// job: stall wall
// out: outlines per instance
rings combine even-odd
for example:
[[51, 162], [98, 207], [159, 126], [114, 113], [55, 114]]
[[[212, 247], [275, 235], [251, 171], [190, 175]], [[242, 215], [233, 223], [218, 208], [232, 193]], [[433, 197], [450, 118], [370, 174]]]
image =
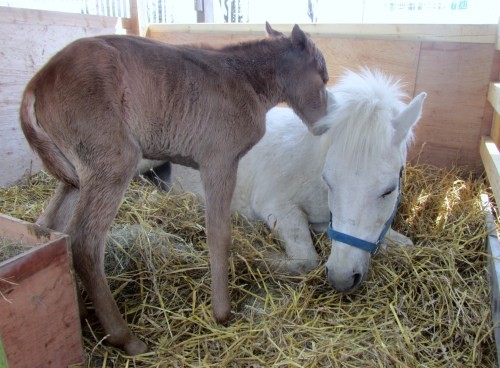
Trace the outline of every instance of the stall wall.
[[0, 186], [9, 186], [22, 178], [36, 172], [40, 169], [40, 162], [30, 150], [20, 128], [18, 114], [21, 97], [24, 87], [33, 75], [53, 54], [72, 41], [78, 38], [103, 34], [125, 33], [126, 29], [122, 28], [122, 23], [118, 18], [35, 10], [0, 7]]
[[[301, 27], [310, 34], [324, 53], [333, 85], [345, 68], [358, 69], [363, 66], [379, 69], [405, 82], [405, 89], [410, 98], [423, 90], [428, 93], [422, 120], [415, 132], [415, 143], [410, 150], [409, 159], [413, 162], [440, 166], [465, 165], [475, 172], [483, 172], [479, 149], [481, 136], [490, 134], [493, 112], [487, 101], [488, 82], [498, 80], [500, 69], [500, 53], [494, 49], [498, 34], [496, 25], [305, 25]], [[8, 186], [39, 170], [40, 164], [28, 147], [19, 126], [18, 115], [19, 104], [23, 88], [34, 73], [52, 55], [72, 40], [85, 36], [125, 32], [117, 18], [0, 7], [0, 186]], [[155, 25], [149, 27], [148, 37], [170, 43], [202, 43], [217, 46], [264, 37], [264, 27], [260, 25], [234, 25], [195, 24], [191, 25]], [[276, 29], [289, 33], [293, 25], [275, 25]], [[128, 29], [132, 21], [126, 20]]]
[[[479, 150], [481, 135], [489, 134], [492, 120], [492, 110], [487, 101], [489, 82], [497, 79], [500, 68], [500, 54], [495, 49], [497, 27], [492, 25], [305, 25], [301, 27], [310, 34], [325, 56], [330, 75], [330, 84], [334, 84], [345, 68], [357, 70], [361, 67], [377, 68], [405, 82], [405, 91], [412, 97], [423, 91], [428, 93], [422, 119], [415, 132], [415, 142], [409, 153], [409, 158], [413, 163], [431, 164], [443, 167], [458, 165], [468, 166], [472, 171], [479, 172], [483, 170]], [[220, 46], [230, 42], [243, 41], [264, 37], [263, 27], [244, 25], [219, 26], [215, 25], [154, 25], [149, 28], [148, 37], [171, 43], [204, 43]], [[293, 25], [276, 25], [277, 30], [290, 33]]]

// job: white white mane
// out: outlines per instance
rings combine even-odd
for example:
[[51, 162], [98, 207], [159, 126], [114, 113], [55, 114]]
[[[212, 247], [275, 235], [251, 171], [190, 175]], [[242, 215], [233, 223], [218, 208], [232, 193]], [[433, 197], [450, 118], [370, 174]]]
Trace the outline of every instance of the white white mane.
[[[335, 110], [331, 113], [331, 117], [323, 120], [324, 125], [328, 126], [328, 130], [324, 135], [323, 139], [325, 152], [334, 143], [340, 151], [353, 165], [357, 165], [361, 162], [370, 162], [369, 158], [375, 155], [379, 155], [391, 148], [394, 131], [391, 121], [405, 105], [402, 100], [407, 97], [401, 88], [401, 83], [379, 71], [372, 71], [368, 69], [364, 69], [359, 73], [348, 70], [335, 85], [330, 89], [334, 94], [336, 102]], [[409, 134], [406, 142], [401, 145], [401, 154], [406, 157], [407, 146], [413, 135]]]

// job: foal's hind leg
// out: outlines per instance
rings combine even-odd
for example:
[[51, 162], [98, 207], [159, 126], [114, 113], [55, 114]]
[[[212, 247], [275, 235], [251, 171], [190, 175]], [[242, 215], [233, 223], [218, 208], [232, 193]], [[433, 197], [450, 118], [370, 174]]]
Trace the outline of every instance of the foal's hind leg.
[[[99, 173], [86, 178], [81, 178], [80, 196], [75, 208], [73, 216], [66, 230], [71, 237], [74, 266], [93, 304], [97, 315], [111, 344], [122, 348], [130, 355], [140, 354], [146, 351], [147, 347], [144, 343], [134, 336], [122, 317], [109, 288], [104, 271], [104, 251], [106, 234], [115, 216], [122, 197], [134, 173], [135, 164], [129, 172], [120, 171], [117, 167], [109, 168], [105, 174]], [[131, 159], [127, 162], [135, 161]]]
[[[48, 205], [44, 210], [43, 214], [39, 217], [36, 223], [41, 226], [43, 226], [62, 233], [65, 229], [73, 212], [79, 196], [79, 189], [65, 183], [60, 182]], [[80, 318], [83, 319], [87, 317], [87, 311], [81, 293], [77, 290], [76, 292], [78, 300]]]
[[237, 161], [224, 164], [213, 165], [200, 168], [200, 172], [203, 183], [206, 196], [206, 222], [207, 240], [210, 256], [211, 282], [212, 296], [212, 307], [215, 319], [219, 322], [224, 322], [230, 319], [231, 315], [229, 294], [228, 271], [229, 250], [231, 241], [230, 207], [236, 181]]
[[52, 198], [42, 214], [38, 219], [36, 223], [39, 225], [46, 227], [59, 232], [63, 232], [67, 225], [72, 214], [79, 195], [79, 189], [64, 183], [59, 183], [59, 184]]

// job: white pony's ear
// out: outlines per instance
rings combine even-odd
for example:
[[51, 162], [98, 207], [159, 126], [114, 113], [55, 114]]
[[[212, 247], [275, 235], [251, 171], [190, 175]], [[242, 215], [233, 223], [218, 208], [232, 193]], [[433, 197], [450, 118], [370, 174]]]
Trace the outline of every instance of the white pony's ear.
[[394, 141], [396, 144], [400, 144], [404, 142], [410, 133], [413, 127], [419, 120], [421, 116], [422, 111], [423, 103], [427, 95], [425, 92], [422, 92], [411, 101], [400, 113], [397, 117], [393, 119], [392, 123], [395, 130]]

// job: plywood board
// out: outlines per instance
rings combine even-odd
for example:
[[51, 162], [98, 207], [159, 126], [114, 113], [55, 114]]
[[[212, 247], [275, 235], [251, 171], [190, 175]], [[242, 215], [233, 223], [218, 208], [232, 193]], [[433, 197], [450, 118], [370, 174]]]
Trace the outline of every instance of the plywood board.
[[[422, 120], [416, 130], [416, 141], [408, 156], [411, 160], [443, 166], [457, 164], [469, 166], [479, 172], [482, 168], [478, 151], [480, 136], [490, 132], [493, 114], [485, 98], [490, 80], [497, 80], [500, 62], [499, 53], [494, 54], [497, 30], [495, 25], [302, 25], [303, 29], [310, 33], [325, 55], [331, 78], [330, 84], [334, 83], [345, 68], [357, 69], [363, 66], [380, 69], [406, 82], [405, 90], [411, 97], [422, 91], [428, 92]], [[60, 13], [0, 8], [0, 40], [3, 44], [0, 56], [0, 186], [10, 185], [23, 176], [37, 171], [40, 165], [29, 150], [19, 128], [18, 107], [23, 88], [35, 71], [57, 50], [75, 38], [105, 33], [114, 33], [116, 24], [104, 17], [72, 15], [68, 17]], [[198, 24], [194, 25], [154, 25], [149, 28], [149, 37], [162, 41], [176, 44], [187, 43], [206, 43], [216, 47], [230, 43], [262, 38], [265, 34], [263, 25], [231, 25]], [[289, 33], [293, 25], [276, 25], [277, 30]]]
[[409, 156], [414, 161], [435, 164], [439, 166], [466, 165], [479, 172], [483, 170], [479, 153], [479, 144], [484, 126], [491, 126], [491, 117], [485, 115], [486, 96], [488, 89], [495, 46], [494, 44], [474, 44], [426, 42], [422, 44], [417, 75], [416, 90], [428, 92], [422, 119], [415, 131], [416, 143]]
[[[459, 25], [455, 24], [428, 24], [424, 25], [418, 24], [302, 24], [301, 28], [312, 36], [357, 39], [357, 38], [368, 39], [400, 40], [417, 41], [459, 42], [476, 43], [484, 43], [495, 44], [497, 37], [497, 26], [490, 24]], [[173, 32], [178, 33], [186, 33], [205, 34], [209, 33], [222, 34], [241, 34], [259, 36], [263, 33], [263, 24], [201, 24], [150, 24], [148, 30], [149, 34], [153, 37], [157, 34]], [[273, 28], [283, 32], [289, 32], [295, 24], [273, 24]]]
[[19, 125], [18, 111], [22, 93], [26, 84], [36, 71], [54, 54], [70, 42], [78, 38], [102, 34], [111, 34], [123, 31], [117, 22], [117, 18], [34, 10], [0, 7], [0, 76], [0, 186], [8, 186], [21, 179], [24, 175], [28, 176], [38, 171], [41, 166], [39, 161], [29, 148]]
[[[485, 99], [491, 77], [497, 67], [494, 54], [495, 42], [487, 43], [428, 42], [385, 40], [369, 36], [365, 39], [326, 36], [322, 33], [312, 33], [312, 37], [325, 56], [331, 79], [330, 84], [334, 83], [345, 68], [357, 69], [362, 66], [377, 68], [398, 78], [405, 82], [408, 95], [413, 96], [423, 91], [429, 93], [425, 103], [423, 117], [415, 132], [416, 140], [409, 153], [409, 158], [414, 162], [434, 164], [440, 166], [465, 165], [478, 172], [482, 170], [479, 148], [480, 137], [491, 130], [491, 111]], [[176, 26], [157, 26], [150, 28], [150, 37], [169, 43], [207, 43], [218, 46], [231, 42], [242, 41], [264, 37], [255, 33], [255, 27], [251, 27], [252, 35], [240, 32], [226, 33], [219, 33], [211, 27], [203, 26], [196, 27]], [[279, 30], [289, 32], [280, 25]], [[210, 32], [200, 33], [209, 28]]]
[[486, 136], [481, 138], [480, 152], [482, 160], [491, 188], [496, 200], [497, 204], [500, 204], [500, 153], [497, 146], [491, 137]]
[[83, 363], [83, 354], [80, 321], [71, 261], [68, 236], [45, 229], [36, 226], [4, 215], [0, 215], [0, 237], [19, 244], [31, 245], [27, 251], [0, 263], [0, 334], [9, 367], [66, 367], [72, 364]]
[[499, 113], [495, 113], [493, 119], [493, 121], [491, 129], [491, 136], [492, 140], [496, 143], [497, 147], [500, 147], [500, 115]]
[[485, 221], [487, 228], [488, 235], [486, 239], [488, 254], [488, 272], [490, 287], [490, 295], [492, 315], [492, 323], [494, 331], [494, 336], [496, 344], [497, 356], [498, 361], [500, 362], [500, 244], [492, 209], [492, 205], [489, 200], [488, 195], [484, 194], [481, 194], [481, 202], [484, 214], [485, 214]]
[[488, 95], [488, 100], [491, 104], [494, 109], [497, 113], [500, 113], [500, 82], [491, 82], [489, 86]]

